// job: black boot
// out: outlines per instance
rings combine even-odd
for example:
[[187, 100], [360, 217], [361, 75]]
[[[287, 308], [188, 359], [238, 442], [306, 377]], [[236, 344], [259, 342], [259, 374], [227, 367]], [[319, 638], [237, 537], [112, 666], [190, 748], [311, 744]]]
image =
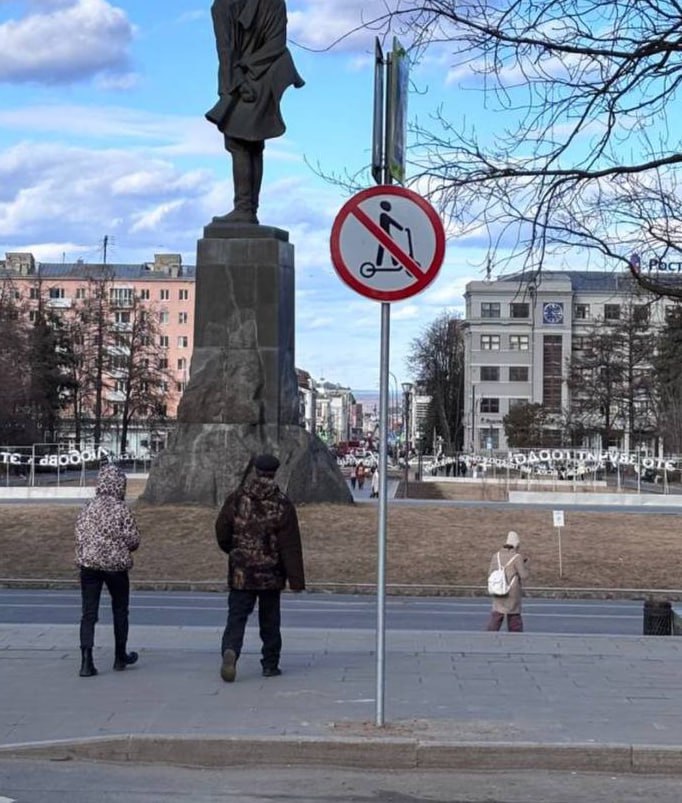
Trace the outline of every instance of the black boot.
[[137, 662], [139, 656], [137, 652], [133, 651], [127, 654], [124, 650], [116, 653], [115, 661], [113, 665], [113, 669], [119, 671], [125, 670], [127, 666], [131, 665]]
[[97, 670], [94, 665], [93, 660], [92, 648], [81, 648], [82, 659], [79, 674], [80, 677], [87, 677], [94, 676], [98, 674]]

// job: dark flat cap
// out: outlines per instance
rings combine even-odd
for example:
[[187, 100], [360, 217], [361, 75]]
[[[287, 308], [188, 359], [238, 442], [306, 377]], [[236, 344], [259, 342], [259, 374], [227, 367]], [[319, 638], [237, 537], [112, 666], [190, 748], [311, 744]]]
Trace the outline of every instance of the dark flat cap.
[[280, 463], [278, 459], [274, 455], [268, 454], [261, 454], [255, 458], [254, 463], [255, 469], [261, 472], [274, 474], [279, 467]]

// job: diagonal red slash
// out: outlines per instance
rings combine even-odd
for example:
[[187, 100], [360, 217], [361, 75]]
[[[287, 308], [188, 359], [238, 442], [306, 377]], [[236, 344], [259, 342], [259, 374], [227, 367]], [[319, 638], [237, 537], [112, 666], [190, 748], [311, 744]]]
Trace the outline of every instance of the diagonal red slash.
[[402, 250], [397, 242], [393, 239], [381, 228], [362, 210], [358, 206], [350, 211], [358, 220], [379, 242], [414, 278], [418, 280], [424, 277], [426, 273], [416, 261]]

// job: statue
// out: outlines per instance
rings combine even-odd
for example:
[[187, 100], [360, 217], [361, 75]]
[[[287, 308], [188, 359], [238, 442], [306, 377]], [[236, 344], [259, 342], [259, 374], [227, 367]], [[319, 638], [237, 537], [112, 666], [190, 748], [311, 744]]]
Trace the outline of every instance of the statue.
[[234, 209], [226, 215], [214, 218], [214, 222], [258, 224], [257, 212], [263, 172], [264, 140], [281, 136], [286, 129], [280, 110], [280, 101], [285, 91], [291, 84], [298, 89], [304, 85], [286, 45], [287, 12], [284, 0], [214, 0], [211, 8], [219, 61], [218, 84], [219, 101], [205, 115], [224, 135], [226, 149], [232, 156], [234, 191]]

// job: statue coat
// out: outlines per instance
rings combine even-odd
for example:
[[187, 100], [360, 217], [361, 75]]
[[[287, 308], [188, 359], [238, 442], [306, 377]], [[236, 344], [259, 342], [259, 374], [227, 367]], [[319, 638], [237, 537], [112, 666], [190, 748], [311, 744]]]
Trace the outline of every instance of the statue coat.
[[281, 96], [289, 86], [301, 87], [305, 83], [298, 73], [286, 44], [287, 13], [284, 0], [214, 0], [211, 9], [219, 61], [218, 85], [219, 101], [205, 116], [228, 137], [251, 141], [259, 141], [280, 136], [285, 132], [285, 125], [280, 109]]

